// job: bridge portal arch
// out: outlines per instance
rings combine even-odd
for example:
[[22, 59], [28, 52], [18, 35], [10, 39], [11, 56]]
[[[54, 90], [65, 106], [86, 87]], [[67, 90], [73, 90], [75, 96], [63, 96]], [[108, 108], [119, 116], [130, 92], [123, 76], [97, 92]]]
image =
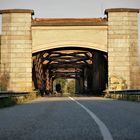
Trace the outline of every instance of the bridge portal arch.
[[40, 52], [33, 53], [33, 81], [36, 89], [43, 90], [47, 92], [45, 93], [53, 93], [53, 81], [58, 78], [71, 79], [75, 79], [76, 87], [75, 85], [75, 90], [77, 94], [92, 94], [90, 95], [97, 94], [101, 94], [104, 89], [105, 91], [108, 81], [108, 60], [107, 52], [100, 51], [98, 50], [85, 47], [69, 46], [66, 46], [62, 48], [62, 47], [39, 51]]
[[83, 49], [87, 48], [88, 49], [92, 49], [100, 51], [107, 52], [107, 45], [105, 44], [99, 44], [92, 42], [87, 42], [80, 40], [73, 40], [75, 41], [71, 40], [71, 41], [70, 40], [66, 41], [60, 41], [52, 42], [44, 44], [38, 45], [39, 46], [34, 46], [32, 50], [32, 53], [36, 53], [41, 51], [54, 49], [61, 48], [66, 48], [70, 47], [75, 48], [73, 47], [78, 48], [79, 45], [79, 48], [83, 48]]

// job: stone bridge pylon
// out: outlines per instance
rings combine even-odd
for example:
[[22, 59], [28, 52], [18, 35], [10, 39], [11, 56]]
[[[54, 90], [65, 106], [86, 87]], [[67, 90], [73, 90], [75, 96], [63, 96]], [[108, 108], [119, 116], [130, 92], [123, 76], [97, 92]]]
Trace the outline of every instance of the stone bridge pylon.
[[2, 31], [1, 40], [0, 59], [1, 63], [0, 64], [0, 68], [1, 74], [5, 73], [8, 77], [7, 81], [8, 83], [7, 87], [5, 87], [6, 90], [11, 91], [31, 91], [32, 89], [32, 42], [31, 27], [31, 23], [33, 11], [31, 10], [23, 10], [15, 9], [13, 10], [4, 10], [0, 11], [2, 15]]
[[[59, 19], [43, 19], [37, 18], [33, 19], [32, 15], [34, 14], [34, 10], [22, 9], [14, 9], [0, 10], [0, 14], [2, 15], [2, 32], [0, 36], [0, 78], [2, 79], [0, 83], [1, 90], [11, 91], [16, 92], [28, 92], [32, 91], [33, 87], [32, 80], [34, 79], [32, 70], [35, 68], [35, 75], [41, 74], [40, 78], [40, 84], [36, 85], [39, 87], [43, 81], [41, 81], [41, 75], [43, 79], [46, 72], [43, 68], [43, 62], [40, 58], [43, 51], [49, 51], [62, 48], [63, 49], [78, 47], [80, 50], [84, 49], [90, 50], [90, 48], [94, 52], [101, 52], [101, 57], [105, 57], [107, 61], [107, 82], [106, 86], [109, 90], [140, 89], [140, 71], [138, 49], [138, 15], [139, 11], [138, 9], [118, 8], [104, 10], [107, 17], [103, 18]], [[91, 71], [92, 77], [92, 83], [90, 87], [94, 87], [99, 79], [96, 77], [105, 77], [101, 72], [99, 67], [104, 65], [102, 61], [98, 61], [98, 63], [94, 64], [94, 56], [93, 58], [93, 70], [98, 71], [95, 73]], [[86, 64], [90, 60], [83, 60], [79, 61], [82, 55], [72, 59], [72, 60], [65, 57], [64, 63], [71, 62], [75, 60], [79, 60], [74, 63], [82, 63]], [[63, 72], [64, 75], [68, 75], [72, 72], [67, 70], [67, 74]], [[71, 57], [70, 54], [66, 57]], [[37, 65], [34, 68], [34, 63]], [[55, 73], [59, 74], [55, 70], [54, 74]], [[60, 61], [63, 59], [62, 56]], [[53, 63], [54, 61], [48, 62]], [[34, 60], [36, 57], [36, 62]], [[59, 66], [60, 68], [61, 62]], [[54, 77], [57, 75], [53, 75]], [[52, 59], [53, 57], [49, 58]]]

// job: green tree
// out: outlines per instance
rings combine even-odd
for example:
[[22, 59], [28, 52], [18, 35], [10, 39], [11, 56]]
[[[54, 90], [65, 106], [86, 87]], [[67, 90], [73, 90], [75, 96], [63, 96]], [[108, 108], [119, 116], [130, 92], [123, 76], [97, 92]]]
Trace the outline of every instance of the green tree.
[[75, 93], [75, 80], [73, 79], [69, 81], [68, 82], [67, 87], [67, 91], [70, 95], [74, 95]]
[[65, 87], [67, 83], [67, 79], [59, 78], [58, 78], [54, 80], [54, 85], [53, 83], [55, 91], [56, 89], [56, 85], [60, 85], [61, 87], [61, 92], [64, 93], [65, 91]]

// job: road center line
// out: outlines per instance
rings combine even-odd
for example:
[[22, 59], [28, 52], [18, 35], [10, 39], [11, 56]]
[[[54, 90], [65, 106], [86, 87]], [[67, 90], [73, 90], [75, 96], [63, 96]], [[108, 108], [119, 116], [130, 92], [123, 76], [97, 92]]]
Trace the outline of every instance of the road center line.
[[83, 105], [74, 99], [75, 98], [69, 97], [71, 100], [75, 102], [85, 110], [91, 117], [96, 123], [98, 126], [100, 130], [104, 140], [113, 140], [113, 138], [111, 134], [105, 124], [91, 111]]

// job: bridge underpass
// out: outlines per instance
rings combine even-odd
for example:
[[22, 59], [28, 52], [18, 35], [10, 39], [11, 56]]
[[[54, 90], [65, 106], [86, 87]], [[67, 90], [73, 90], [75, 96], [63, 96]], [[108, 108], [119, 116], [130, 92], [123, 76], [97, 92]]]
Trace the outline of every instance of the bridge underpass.
[[49, 94], [53, 94], [53, 83], [57, 78], [70, 79], [74, 79], [75, 81], [75, 93], [78, 94], [97, 95], [101, 95], [103, 90], [105, 90], [106, 87], [108, 82], [108, 74], [107, 53], [104, 52], [91, 49], [76, 47], [67, 47], [65, 48], [60, 48], [48, 50], [46, 50], [36, 53], [33, 54], [33, 80], [34, 88], [40, 90], [42, 94], [43, 93]]

